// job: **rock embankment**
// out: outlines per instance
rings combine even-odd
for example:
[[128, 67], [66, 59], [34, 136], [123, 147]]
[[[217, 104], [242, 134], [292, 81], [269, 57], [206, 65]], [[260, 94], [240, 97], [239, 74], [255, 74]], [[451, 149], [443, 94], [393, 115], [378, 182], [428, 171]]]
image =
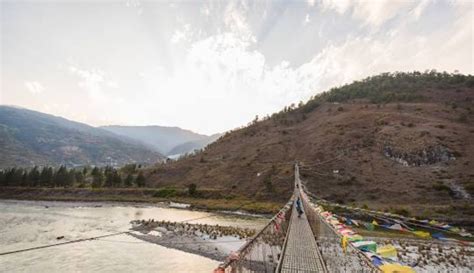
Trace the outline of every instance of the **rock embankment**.
[[223, 260], [228, 256], [231, 251], [236, 251], [239, 247], [245, 243], [245, 239], [253, 236], [257, 232], [253, 229], [214, 225], [185, 223], [164, 221], [156, 221], [151, 219], [149, 220], [137, 220], [131, 222], [133, 226], [130, 235], [141, 240], [167, 247], [203, 256], [216, 260]]
[[419, 150], [411, 151], [402, 151], [397, 149], [390, 145], [385, 145], [383, 149], [383, 154], [387, 157], [405, 166], [417, 166], [430, 165], [438, 163], [456, 159], [453, 153], [447, 148], [443, 146], [431, 146]]

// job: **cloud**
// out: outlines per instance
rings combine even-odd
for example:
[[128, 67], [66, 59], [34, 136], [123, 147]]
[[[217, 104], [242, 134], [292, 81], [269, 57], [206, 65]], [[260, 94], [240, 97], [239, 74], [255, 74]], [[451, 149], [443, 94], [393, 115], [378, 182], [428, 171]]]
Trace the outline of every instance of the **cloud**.
[[183, 28], [175, 31], [170, 41], [174, 44], [184, 41], [189, 41], [192, 37], [193, 34], [190, 29], [191, 28], [189, 24], [185, 24]]
[[[393, 0], [361, 1], [341, 0], [322, 0], [321, 3], [323, 10], [333, 10], [342, 15], [348, 12], [354, 18], [363, 22], [368, 25], [376, 27], [380, 26], [387, 21], [393, 18], [402, 11], [411, 9], [416, 5], [417, 1]], [[421, 5], [419, 8], [421, 13], [422, 7]]]
[[[92, 47], [75, 47], [72, 43], [62, 48], [48, 40], [42, 41], [56, 53], [61, 49], [74, 57], [67, 65], [67, 76], [62, 70], [28, 82], [19, 82], [31, 92], [44, 95], [34, 97], [34, 103], [70, 103], [66, 110], [51, 106], [51, 111], [94, 124], [118, 123], [134, 125], [157, 124], [183, 127], [206, 133], [224, 131], [245, 124], [257, 115], [262, 116], [281, 110], [285, 105], [307, 99], [321, 91], [382, 72], [434, 69], [473, 73], [472, 3], [429, 1], [366, 1], [362, 2], [318, 0], [303, 2], [303, 6], [284, 5], [279, 2], [239, 1], [178, 4], [179, 8], [169, 9], [169, 3], [143, 3], [131, 1], [129, 7], [146, 7], [150, 14], [155, 13], [154, 7], [177, 19], [173, 25], [145, 21], [122, 5], [129, 17], [113, 16], [107, 18], [112, 21], [119, 17], [119, 23], [124, 22], [117, 35], [121, 38], [101, 40], [104, 32], [91, 28], [86, 37], [94, 37]], [[47, 70], [54, 72], [53, 65], [66, 59], [49, 54]], [[38, 66], [37, 70], [25, 71], [30, 75], [42, 75], [46, 67]], [[18, 96], [15, 101], [9, 97], [10, 102], [27, 105], [32, 103]], [[109, 44], [121, 44], [116, 50], [109, 51]], [[101, 17], [93, 22], [99, 25], [108, 21]], [[47, 93], [39, 82], [48, 83]], [[12, 41], [22, 44], [10, 33]], [[294, 32], [299, 25], [304, 31]], [[72, 29], [66, 28], [64, 33], [70, 33]], [[43, 53], [45, 48], [33, 50]], [[52, 83], [48, 78], [58, 78]], [[41, 29], [53, 30], [52, 26]], [[319, 15], [316, 8], [323, 9]], [[63, 10], [54, 10], [53, 15]], [[117, 80], [110, 75], [120, 76]], [[75, 65], [81, 59], [81, 66]]]
[[90, 98], [96, 100], [106, 100], [106, 96], [103, 92], [103, 84], [106, 82], [104, 78], [104, 71], [97, 69], [87, 70], [81, 69], [71, 65], [68, 70], [73, 74], [77, 76], [81, 79], [78, 83], [78, 86], [87, 91]]
[[240, 36], [243, 39], [256, 41], [256, 39], [252, 32], [252, 31], [246, 19], [246, 13], [249, 8], [244, 2], [230, 2], [227, 6], [224, 13], [224, 23], [227, 32], [230, 32]]
[[27, 89], [30, 93], [34, 95], [39, 94], [41, 94], [44, 90], [44, 89], [43, 85], [36, 81], [31, 81], [33, 82], [25, 82], [24, 84]]
[[309, 14], [306, 14], [305, 19], [303, 23], [303, 25], [306, 25], [311, 21], [310, 18]]
[[340, 14], [344, 14], [352, 5], [352, 1], [350, 0], [321, 0], [321, 6], [323, 9], [324, 10], [333, 10]]
[[308, 7], [309, 6], [311, 7], [315, 5], [316, 0], [307, 0]]
[[106, 84], [107, 86], [111, 88], [116, 89], [120, 87], [118, 83], [114, 81], [108, 81]]
[[[331, 87], [337, 86], [383, 72], [406, 71], [434, 69], [452, 71], [458, 70], [462, 73], [474, 74], [473, 60], [473, 42], [472, 19], [474, 15], [472, 9], [464, 9], [463, 12], [457, 13], [457, 18], [450, 27], [434, 32], [426, 36], [419, 36], [411, 31], [412, 24], [402, 24], [394, 31], [380, 37], [372, 36], [349, 37], [343, 43], [330, 45], [320, 52], [308, 63], [304, 65], [313, 72], [312, 77], [321, 79], [317, 84], [317, 90], [326, 90]], [[446, 42], [446, 37], [450, 38]]]
[[142, 4], [140, 0], [126, 0], [125, 2], [125, 6], [131, 8], [135, 9], [137, 10], [137, 14], [140, 15], [143, 13], [143, 9]]
[[203, 6], [203, 8], [202, 6], [200, 10], [201, 14], [203, 14], [205, 16], [209, 16], [211, 12], [209, 7], [205, 6]]
[[[227, 9], [225, 20], [225, 31], [200, 39], [191, 41], [180, 64], [180, 68], [171, 72], [164, 67], [158, 66], [141, 73], [147, 91], [143, 96], [148, 98], [149, 104], [140, 106], [144, 109], [156, 109], [156, 103], [161, 101], [158, 116], [164, 120], [173, 120], [176, 125], [208, 133], [227, 130], [242, 124], [251, 119], [257, 114], [261, 116], [277, 111], [290, 103], [305, 100], [321, 91], [383, 72], [422, 70], [434, 68], [453, 71], [457, 69], [464, 73], [472, 73], [472, 66], [464, 59], [472, 57], [472, 28], [468, 23], [472, 15], [472, 11], [459, 13], [459, 18], [448, 27], [420, 36], [412, 31], [413, 20], [397, 25], [389, 31], [376, 35], [371, 32], [357, 36], [350, 36], [338, 43], [330, 42], [321, 50], [317, 52], [305, 63], [295, 66], [284, 60], [274, 65], [268, 65], [264, 52], [259, 50], [248, 23], [243, 15], [244, 10]], [[370, 19], [374, 22], [380, 23], [379, 19]], [[189, 115], [189, 113], [199, 113], [199, 115]], [[445, 37], [451, 37], [447, 43]], [[217, 118], [223, 115], [224, 119]]]
[[432, 1], [433, 0], [421, 0], [418, 5], [414, 8], [412, 12], [416, 20], [418, 20], [424, 11]]

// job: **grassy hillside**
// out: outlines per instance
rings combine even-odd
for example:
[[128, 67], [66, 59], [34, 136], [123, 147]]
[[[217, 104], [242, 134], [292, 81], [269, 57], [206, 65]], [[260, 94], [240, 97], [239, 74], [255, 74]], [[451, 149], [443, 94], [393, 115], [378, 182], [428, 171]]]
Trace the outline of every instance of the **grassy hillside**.
[[470, 220], [474, 214], [472, 199], [474, 192], [474, 117], [474, 76], [431, 72], [424, 73], [400, 73], [379, 75], [325, 92], [296, 107], [287, 107], [282, 111], [247, 127], [230, 132], [212, 144], [203, 152], [175, 162], [158, 165], [148, 171], [148, 179], [155, 187], [173, 186], [182, 187], [194, 183], [203, 188], [212, 188], [221, 193], [222, 197], [231, 199], [240, 195], [259, 200], [285, 201], [291, 195], [294, 161], [300, 161], [303, 179], [311, 191], [321, 197], [340, 203], [351, 203], [372, 208], [402, 211], [406, 214], [445, 217], [460, 220]]
[[0, 106], [0, 152], [1, 156], [0, 163], [0, 168], [20, 166], [27, 167], [37, 165], [63, 165], [72, 166], [89, 164], [94, 165], [121, 165], [133, 162], [152, 164], [163, 158], [160, 154], [149, 149], [135, 141], [118, 136], [104, 130], [61, 118], [25, 109], [6, 106]]

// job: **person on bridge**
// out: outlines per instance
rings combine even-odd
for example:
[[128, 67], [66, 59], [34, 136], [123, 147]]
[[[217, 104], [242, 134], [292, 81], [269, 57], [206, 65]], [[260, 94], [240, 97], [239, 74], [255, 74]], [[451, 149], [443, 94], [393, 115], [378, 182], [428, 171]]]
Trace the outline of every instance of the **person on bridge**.
[[296, 209], [298, 213], [298, 217], [302, 217], [300, 216], [304, 213], [303, 212], [301, 201], [299, 196], [296, 201]]

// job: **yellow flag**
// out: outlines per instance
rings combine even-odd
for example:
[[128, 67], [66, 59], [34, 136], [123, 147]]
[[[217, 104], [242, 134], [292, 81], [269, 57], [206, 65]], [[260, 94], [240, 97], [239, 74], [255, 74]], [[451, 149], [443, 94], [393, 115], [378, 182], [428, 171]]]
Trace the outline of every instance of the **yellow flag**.
[[346, 235], [345, 234], [342, 238], [342, 242], [341, 243], [344, 253], [346, 253], [347, 246], [348, 240]]

